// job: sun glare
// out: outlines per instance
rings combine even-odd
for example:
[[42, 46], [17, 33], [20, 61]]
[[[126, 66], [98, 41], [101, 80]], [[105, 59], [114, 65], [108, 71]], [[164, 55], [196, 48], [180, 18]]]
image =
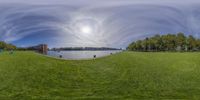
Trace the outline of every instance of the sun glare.
[[92, 32], [92, 28], [88, 26], [85, 26], [81, 27], [81, 32], [84, 33], [88, 34]]

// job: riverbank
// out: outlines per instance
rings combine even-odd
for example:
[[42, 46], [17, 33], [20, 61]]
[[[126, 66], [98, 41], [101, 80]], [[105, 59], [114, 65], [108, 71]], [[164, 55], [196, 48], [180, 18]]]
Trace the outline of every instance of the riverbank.
[[89, 60], [62, 60], [51, 58], [31, 52], [15, 52], [12, 54], [7, 53], [9, 52], [0, 53], [0, 99], [47, 99], [86, 99], [84, 100], [93, 99], [130, 99], [134, 98], [139, 99], [147, 99], [151, 98], [164, 99], [189, 99], [200, 98], [199, 94], [200, 90], [200, 76], [199, 78], [200, 70], [200, 53], [165, 53], [131, 52], [124, 52], [106, 57]]

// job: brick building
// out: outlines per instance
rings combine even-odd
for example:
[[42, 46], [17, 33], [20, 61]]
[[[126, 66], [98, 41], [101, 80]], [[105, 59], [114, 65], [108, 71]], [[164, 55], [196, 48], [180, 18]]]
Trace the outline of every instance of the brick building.
[[35, 46], [27, 48], [30, 50], [35, 50], [35, 51], [40, 53], [43, 54], [47, 54], [48, 50], [48, 45], [46, 44], [42, 44]]

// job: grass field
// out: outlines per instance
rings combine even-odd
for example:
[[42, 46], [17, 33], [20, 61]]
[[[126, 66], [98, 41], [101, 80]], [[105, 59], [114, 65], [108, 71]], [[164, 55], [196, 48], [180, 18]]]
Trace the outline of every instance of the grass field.
[[149, 53], [129, 52], [125, 52], [110, 56], [91, 60], [74, 61], [66, 60], [62, 60], [51, 58], [31, 52], [16, 52], [12, 55], [9, 55], [7, 51], [3, 53], [0, 53], [0, 100], [9, 99], [17, 99], [21, 100], [24, 99], [28, 100], [33, 99], [66, 99], [64, 100], [83, 99], [87, 100], [100, 99], [104, 100], [111, 99], [119, 99], [123, 100], [126, 99], [130, 100], [134, 99], [200, 99], [200, 53]]

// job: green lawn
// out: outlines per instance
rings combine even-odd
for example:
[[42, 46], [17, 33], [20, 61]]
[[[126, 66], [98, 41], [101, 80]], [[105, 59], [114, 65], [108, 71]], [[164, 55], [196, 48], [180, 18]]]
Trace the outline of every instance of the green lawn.
[[9, 55], [7, 51], [4, 53], [0, 53], [0, 100], [9, 99], [17, 99], [21, 100], [24, 99], [28, 100], [33, 99], [63, 99], [67, 100], [76, 99], [83, 99], [87, 100], [100, 99], [104, 100], [111, 99], [136, 99], [200, 99], [200, 53], [149, 53], [129, 52], [125, 52], [114, 55], [93, 60], [72, 61], [68, 60], [62, 60], [51, 58], [38, 54], [31, 52], [16, 52], [12, 55]]

